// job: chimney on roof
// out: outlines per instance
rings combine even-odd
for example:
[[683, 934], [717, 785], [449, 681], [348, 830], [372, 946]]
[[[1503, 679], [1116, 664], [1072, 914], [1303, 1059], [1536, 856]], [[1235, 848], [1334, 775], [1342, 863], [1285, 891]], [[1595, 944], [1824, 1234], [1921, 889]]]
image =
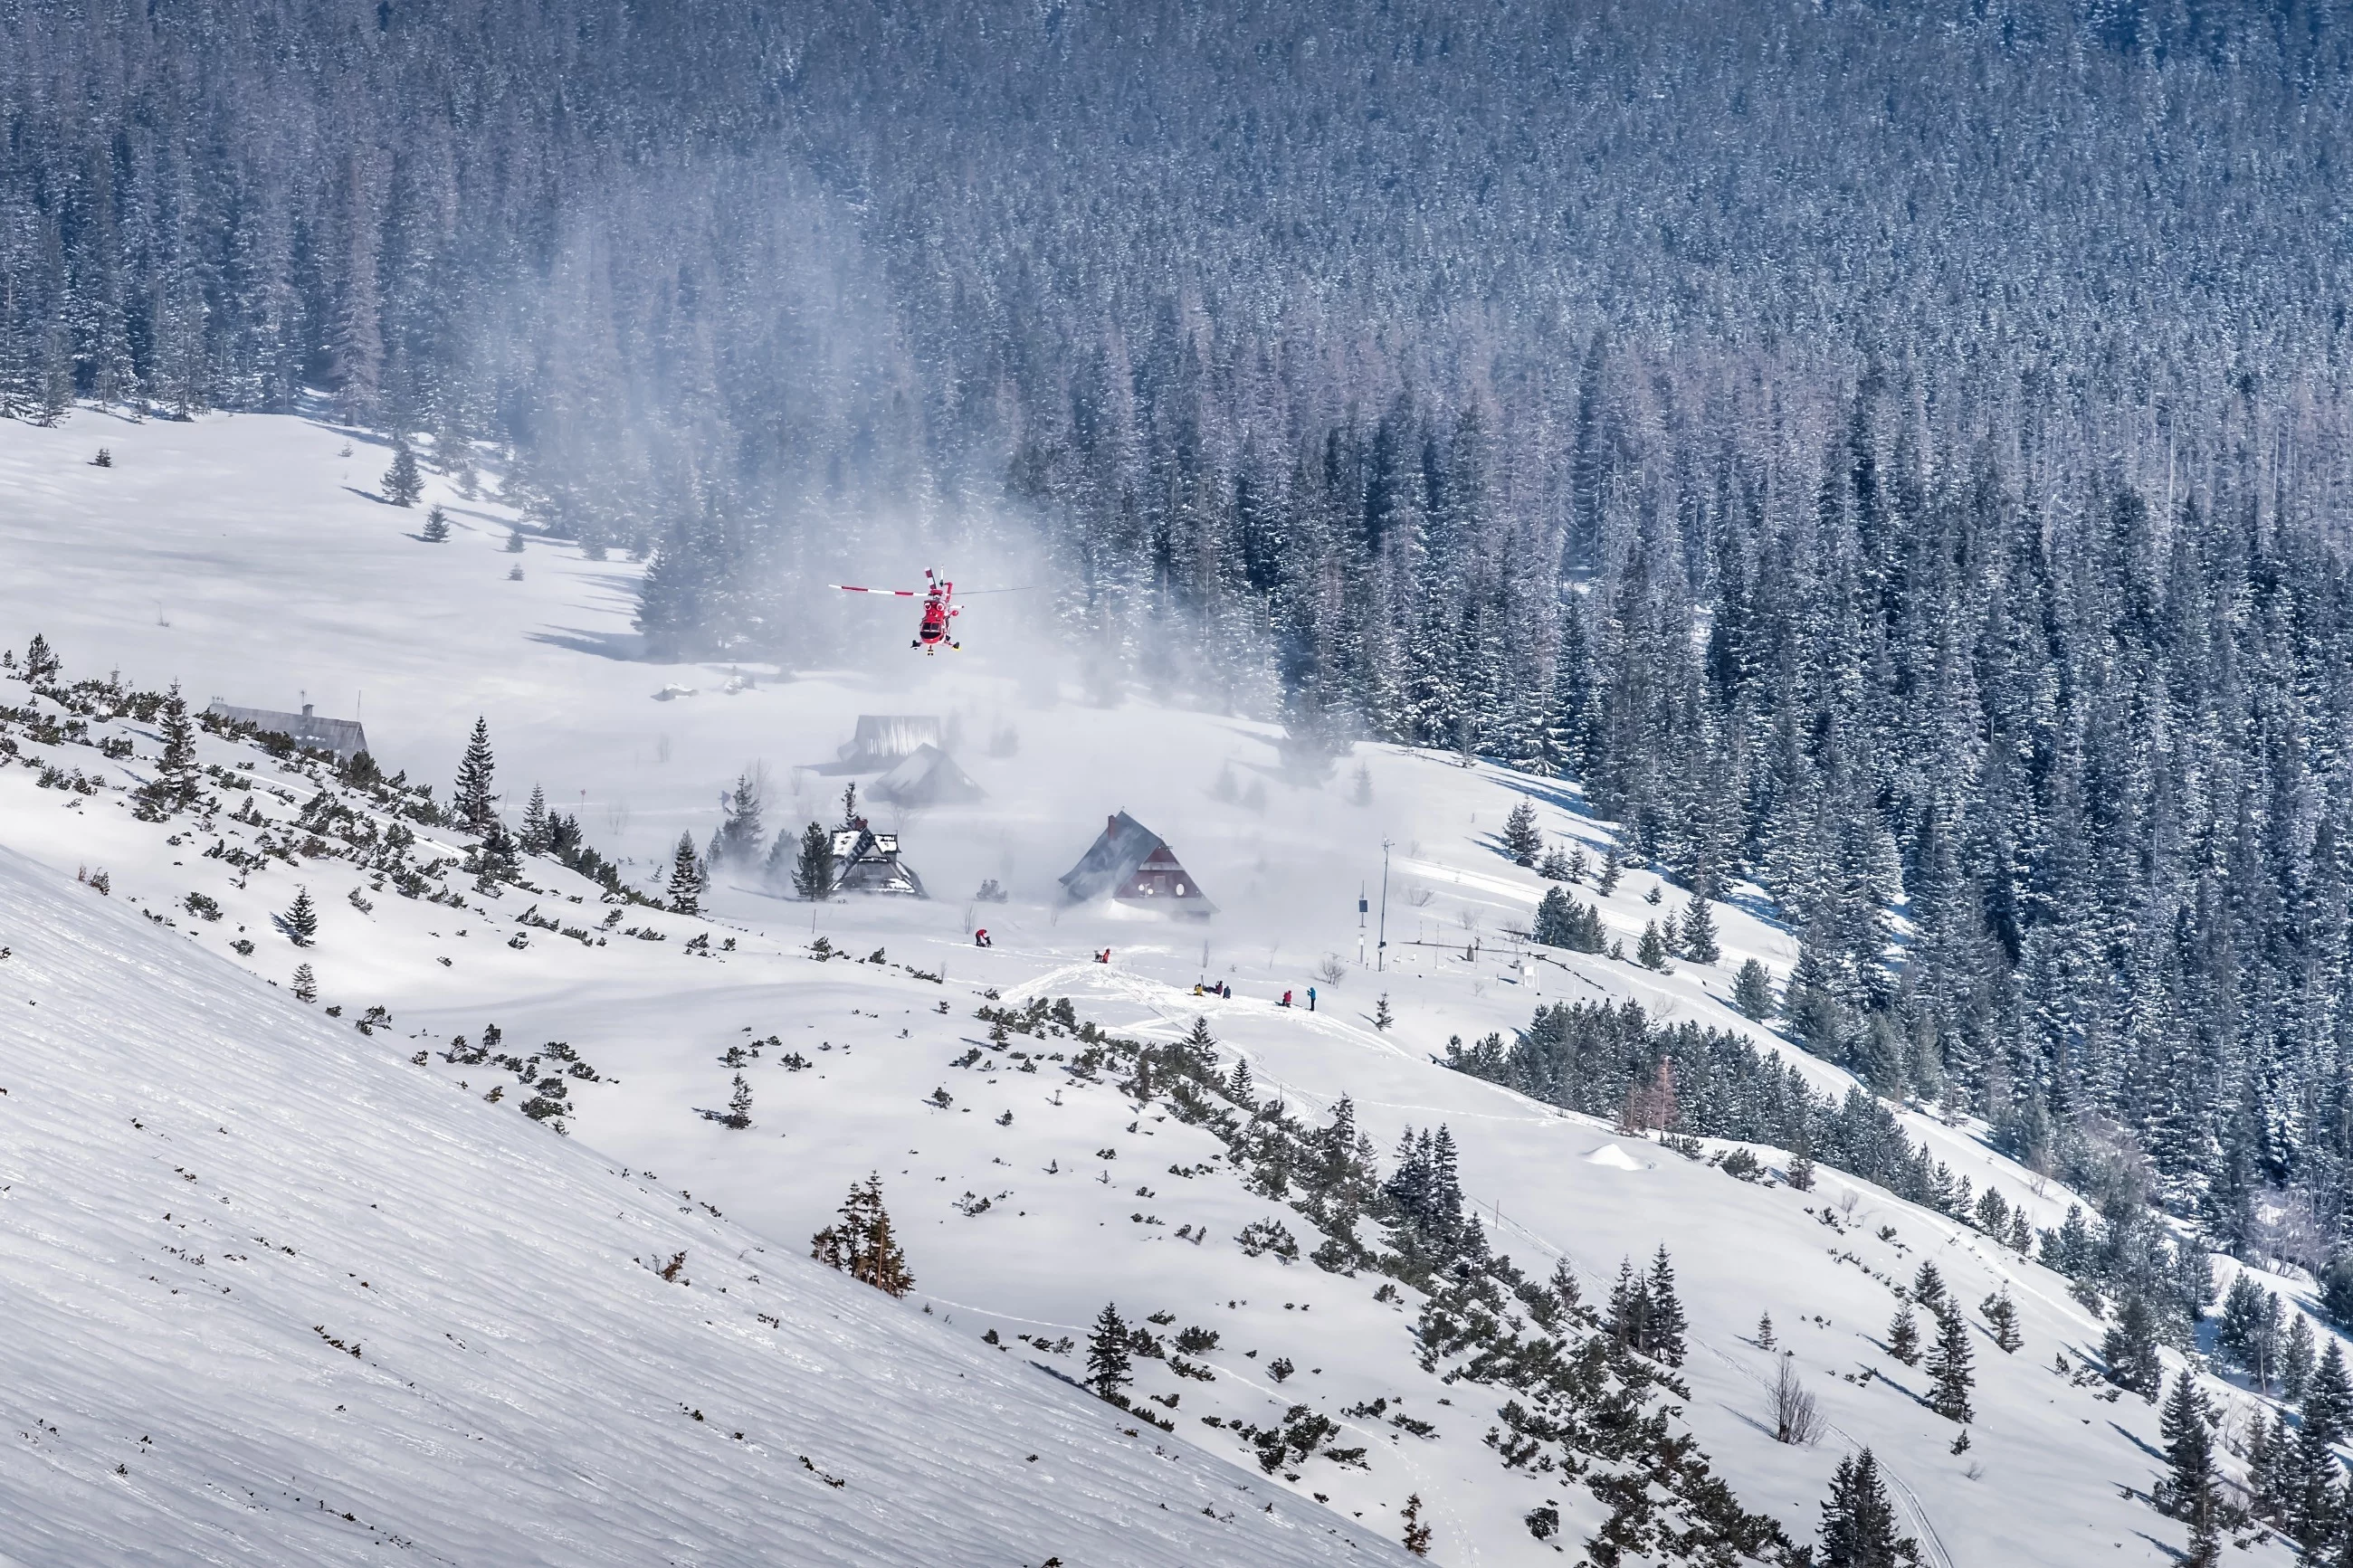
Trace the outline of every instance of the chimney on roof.
[[1117, 815], [1107, 816], [1107, 821], [1106, 833], [1112, 833], [1116, 831]]
[[313, 705], [306, 702], [301, 707], [301, 717], [307, 720], [312, 717], [313, 710]]

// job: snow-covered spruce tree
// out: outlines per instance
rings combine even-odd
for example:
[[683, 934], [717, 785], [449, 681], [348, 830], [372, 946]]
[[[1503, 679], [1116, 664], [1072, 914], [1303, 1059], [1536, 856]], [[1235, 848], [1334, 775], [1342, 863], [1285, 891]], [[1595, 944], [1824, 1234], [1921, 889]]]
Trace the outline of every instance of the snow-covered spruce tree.
[[194, 805], [200, 796], [202, 776], [197, 762], [195, 726], [176, 682], [157, 707], [156, 717], [163, 742], [156, 775], [133, 792], [134, 813], [141, 820], [160, 821], [175, 811]]
[[673, 912], [689, 915], [700, 914], [708, 879], [705, 868], [695, 848], [691, 833], [682, 833], [673, 854], [671, 866], [665, 890], [667, 907]]
[[423, 491], [423, 476], [414, 451], [404, 438], [396, 443], [393, 461], [381, 480], [386, 499], [393, 504], [405, 509], [413, 506]]
[[437, 543], [448, 542], [451, 535], [451, 528], [444, 509], [437, 504], [429, 509], [426, 521], [421, 530], [421, 537], [425, 542]]
[[1633, 1271], [1630, 1258], [1621, 1258], [1621, 1266], [1607, 1301], [1605, 1320], [1611, 1341], [1620, 1351], [1637, 1354], [1645, 1353], [1649, 1340], [1649, 1298], [1645, 1281]]
[[1374, 1026], [1377, 1032], [1385, 1032], [1394, 1025], [1394, 1016], [1390, 1008], [1388, 995], [1385, 992], [1377, 999], [1373, 1022]]
[[1887, 1336], [1887, 1348], [1891, 1355], [1905, 1365], [1915, 1364], [1921, 1352], [1917, 1318], [1912, 1304], [1905, 1302], [1899, 1307], [1891, 1322]]
[[797, 856], [793, 864], [792, 884], [797, 894], [804, 900], [816, 900], [828, 897], [833, 890], [837, 875], [831, 832], [814, 820], [800, 834]]
[[1777, 1348], [1776, 1333], [1769, 1311], [1762, 1312], [1754, 1336], [1759, 1347], [1767, 1350]]
[[1916, 1272], [1911, 1287], [1912, 1299], [1924, 1310], [1934, 1313], [1941, 1310], [1947, 1293], [1945, 1283], [1933, 1260], [1924, 1259]]
[[1945, 1300], [1936, 1309], [1936, 1338], [1926, 1353], [1926, 1368], [1933, 1383], [1928, 1404], [1936, 1413], [1956, 1423], [1968, 1424], [1973, 1417], [1970, 1397], [1974, 1380], [1968, 1323], [1956, 1304]]
[[541, 856], [548, 854], [554, 847], [554, 826], [543, 788], [534, 782], [522, 822], [517, 846], [523, 854]]
[[279, 928], [294, 946], [308, 947], [315, 938], [318, 929], [318, 918], [316, 909], [307, 890], [307, 887], [299, 888], [295, 898], [287, 910], [274, 918]]
[[2307, 1394], [2316, 1365], [2316, 1346], [2309, 1318], [2299, 1309], [2295, 1313], [2278, 1357], [2278, 1371], [2282, 1394], [2289, 1402], [2301, 1404]]
[[752, 1124], [753, 1091], [740, 1072], [734, 1075], [727, 1114], [719, 1119], [723, 1125], [738, 1130], [749, 1128]]
[[1758, 960], [1752, 958], [1744, 961], [1736, 975], [1732, 998], [1735, 1006], [1746, 1016], [1760, 1022], [1769, 1018], [1776, 1009], [1769, 973]]
[[452, 792], [451, 808], [457, 826], [473, 833], [485, 833], [495, 817], [496, 796], [493, 793], [494, 761], [484, 717], [478, 716], [460, 762]]
[[1227, 1081], [1226, 1093], [1228, 1098], [1236, 1104], [1248, 1109], [1255, 1107], [1255, 1082], [1247, 1059], [1238, 1057]]
[[2168, 1477], [2156, 1487], [2154, 1500], [2161, 1511], [2191, 1523], [2193, 1555], [2199, 1536], [2214, 1529], [2216, 1468], [2214, 1464], [2209, 1405], [2187, 1366], [2178, 1377], [2160, 1412], [2160, 1433], [2168, 1465]]
[[1894, 1507], [1886, 1493], [1873, 1453], [1867, 1447], [1841, 1460], [1833, 1475], [1830, 1495], [1823, 1504], [1819, 1562], [1820, 1568], [1894, 1568], [1918, 1564], [1917, 1542], [1899, 1532]]
[[1189, 1033], [1174, 1047], [1177, 1069], [1205, 1080], [1213, 1080], [1218, 1073], [1217, 1042], [1208, 1029], [1204, 1016], [1198, 1016]]
[[304, 963], [297, 965], [291, 978], [290, 992], [296, 999], [306, 1004], [314, 1003], [319, 995], [311, 964]]
[[195, 728], [176, 680], [170, 688], [158, 710], [158, 723], [163, 743], [157, 777], [172, 805], [182, 808], [194, 805], [198, 797], [201, 781], [196, 752]]
[[1676, 1289], [1671, 1258], [1662, 1242], [1655, 1253], [1644, 1287], [1647, 1308], [1644, 1354], [1669, 1367], [1680, 1366], [1685, 1360], [1687, 1321]]
[[1721, 953], [1717, 931], [1710, 910], [1710, 901], [1704, 891], [1694, 889], [1681, 920], [1682, 951], [1687, 960], [1695, 963], [1713, 964], [1720, 961]]
[[1980, 1310], [1999, 1348], [2007, 1353], [2014, 1353], [2022, 1344], [2016, 1306], [2005, 1285], [2000, 1291], [1989, 1295], [1980, 1305]]
[[2332, 1335], [2315, 1371], [2311, 1386], [2301, 1407], [2299, 1426], [2283, 1456], [2284, 1524], [2287, 1533], [2306, 1554], [2317, 1553], [2335, 1539], [2346, 1523], [2344, 1503], [2337, 1484], [2341, 1468], [2334, 1454], [2337, 1447], [2353, 1434], [2353, 1388], [2341, 1351], [2341, 1342]]
[[1524, 798], [1514, 805], [1507, 816], [1501, 837], [1504, 847], [1519, 866], [1533, 867], [1544, 847], [1534, 803]]
[[1402, 1544], [1410, 1554], [1419, 1557], [1428, 1557], [1434, 1537], [1434, 1527], [1423, 1521], [1421, 1513], [1423, 1503], [1418, 1493], [1409, 1494], [1401, 1513]]
[[834, 1224], [812, 1237], [812, 1258], [897, 1298], [910, 1293], [915, 1282], [893, 1235], [892, 1223], [883, 1204], [878, 1173], [862, 1184], [853, 1184]]
[[749, 768], [742, 773], [723, 803], [723, 822], [712, 837], [708, 858], [713, 869], [723, 866], [748, 866], [760, 856], [765, 835], [762, 820], [764, 803], [759, 781]]
[[1577, 941], [1577, 906], [1563, 888], [1554, 887], [1546, 890], [1537, 907], [1531, 929], [1531, 939], [1541, 945], [1575, 949], [1580, 945]]
[[1088, 1383], [1100, 1398], [1117, 1404], [1126, 1403], [1121, 1391], [1132, 1382], [1131, 1367], [1130, 1331], [1113, 1303], [1107, 1302], [1097, 1319], [1088, 1342]]
[[1647, 921], [1637, 948], [1637, 960], [1645, 968], [1663, 973], [1670, 970], [1668, 946], [1656, 921]]
[[2108, 1380], [2155, 1403], [2162, 1391], [2162, 1364], [2158, 1351], [2158, 1322], [2147, 1299], [2137, 1289], [2126, 1293], [2102, 1342], [2101, 1353]]
[[55, 681], [61, 676], [62, 661], [52, 648], [43, 633], [35, 632], [28, 643], [23, 663], [23, 679], [32, 687], [38, 688]]
[[2261, 1392], [2269, 1393], [2281, 1370], [2283, 1314], [2277, 1296], [2257, 1285], [2247, 1273], [2236, 1273], [2225, 1296], [2219, 1317], [2214, 1348], [2217, 1357], [2246, 1373]]

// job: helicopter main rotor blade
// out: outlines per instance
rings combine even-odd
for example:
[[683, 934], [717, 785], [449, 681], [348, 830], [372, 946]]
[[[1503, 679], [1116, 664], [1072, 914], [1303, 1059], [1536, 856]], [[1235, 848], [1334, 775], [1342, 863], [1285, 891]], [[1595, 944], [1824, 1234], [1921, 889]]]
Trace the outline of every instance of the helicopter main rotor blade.
[[827, 586], [848, 592], [911, 597], [923, 595], [922, 591], [909, 590], [892, 590], [845, 584], [828, 584]]

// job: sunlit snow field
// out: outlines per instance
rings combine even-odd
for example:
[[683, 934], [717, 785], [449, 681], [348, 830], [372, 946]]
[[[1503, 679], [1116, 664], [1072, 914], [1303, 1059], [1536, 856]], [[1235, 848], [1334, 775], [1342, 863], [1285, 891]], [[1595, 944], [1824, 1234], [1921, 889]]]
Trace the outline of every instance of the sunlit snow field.
[[[354, 908], [355, 866], [258, 871], [244, 889], [118, 795], [69, 797], [0, 768], [0, 1002], [45, 1022], [0, 1028], [0, 1291], [36, 1308], [0, 1343], [13, 1422], [26, 1428], [0, 1463], [0, 1561], [328, 1561], [363, 1554], [364, 1532], [270, 1533], [235, 1493], [275, 1487], [435, 1546], [446, 1561], [876, 1562], [832, 1505], [868, 1485], [983, 1547], [904, 1542], [906, 1562], [1323, 1561], [1325, 1520], [1395, 1541], [1399, 1506], [1418, 1491], [1436, 1529], [1435, 1561], [1550, 1563], [1521, 1521], [1557, 1500], [1570, 1551], [1601, 1513], [1581, 1489], [1506, 1470], [1483, 1443], [1495, 1397], [1415, 1367], [1410, 1312], [1375, 1300], [1373, 1280], [1247, 1256], [1232, 1243], [1272, 1210], [1229, 1172], [1220, 1146], [1062, 1074], [951, 1066], [985, 1037], [981, 994], [1071, 998], [1081, 1016], [1168, 1038], [1198, 1016], [1230, 1058], [1318, 1119], [1344, 1094], [1384, 1157], [1407, 1128], [1451, 1126], [1465, 1184], [1497, 1244], [1546, 1273], [1566, 1258], [1598, 1300], [1622, 1258], [1670, 1247], [1694, 1331], [1684, 1415], [1749, 1507], [1809, 1540], [1839, 1457], [1869, 1444], [1936, 1564], [2173, 1562], [2179, 1529], [2148, 1508], [2155, 1411], [2052, 1370], [2084, 1362], [2104, 1330], [2050, 1273], [1873, 1187], [1834, 1234], [1820, 1222], [1854, 1184], [1829, 1170], [1810, 1194], [1735, 1180], [1605, 1125], [1437, 1067], [1448, 1040], [1523, 1026], [1535, 1006], [1630, 996], [1656, 1016], [1772, 1037], [1728, 1006], [1733, 972], [1752, 955], [1784, 975], [1796, 947], [1752, 887], [1716, 909], [1723, 958], [1659, 974], [1606, 957], [1530, 952], [1522, 937], [1545, 884], [1499, 851], [1505, 812], [1537, 801], [1545, 829], [1599, 858], [1574, 786], [1372, 745], [1308, 780], [1284, 768], [1272, 726], [1142, 695], [1092, 704], [1047, 635], [1043, 595], [974, 599], [960, 622], [965, 651], [928, 659], [908, 649], [903, 600], [824, 611], [841, 639], [823, 669], [652, 664], [639, 658], [630, 605], [635, 565], [540, 540], [505, 550], [512, 514], [432, 487], [455, 536], [417, 537], [423, 516], [375, 497], [386, 456], [364, 437], [288, 417], [131, 425], [93, 412], [47, 430], [0, 422], [0, 647], [51, 640], [72, 677], [117, 669], [212, 699], [362, 719], [376, 760], [445, 794], [468, 728], [487, 719], [511, 821], [535, 783], [649, 890], [719, 823], [722, 792], [764, 773], [769, 831], [834, 820], [846, 779], [806, 765], [832, 762], [861, 713], [935, 714], [978, 804], [878, 809], [931, 898], [807, 904], [724, 871], [711, 895], [714, 933], [737, 944], [705, 958], [684, 951], [700, 921], [630, 910], [668, 942], [529, 940], [514, 918], [533, 901], [515, 889], [466, 910], [383, 896]], [[1083, 1447], [1105, 1496], [1243, 1481], [1296, 1496], [1241, 1546], [1017, 1548], [1018, 1522], [1050, 1506], [1012, 1446]], [[1174, 1437], [1250, 1470], [1147, 1466], [1155, 1434], [1113, 1441], [1116, 1421], [1029, 1363], [1082, 1370], [1015, 1337], [1082, 1338], [1107, 1300], [1134, 1321], [1162, 1310], [1221, 1335], [1208, 1384], [1141, 1363], [1138, 1394], [1176, 1394]], [[246, 1248], [240, 1226], [184, 1234], [173, 1166], [236, 1171], [228, 1208], [269, 1195], [253, 1230], [304, 1225], [324, 1256], [269, 1318], [196, 1318], [138, 1281], [191, 1266], [166, 1249]], [[1907, 1279], [1925, 1256], [1968, 1307], [2007, 1283], [2024, 1328], [2014, 1357], [1980, 1337], [1977, 1420], [1967, 1453], [1917, 1398], [1926, 1380], [1880, 1348], [1894, 1299], [1874, 1271]], [[1055, 879], [1126, 810], [1168, 841], [1219, 912], [1206, 923], [1063, 905]], [[513, 1048], [563, 1039], [606, 1080], [582, 1087], [567, 1137], [481, 1100], [496, 1071], [411, 1057], [495, 1023]], [[1300, 1400], [1339, 1412], [1385, 1397], [1437, 1428], [1430, 1440], [1368, 1420], [1348, 1438], [1370, 1448], [1364, 1468], [1311, 1463], [1294, 1484], [1198, 1417], [1261, 1421]], [[918, 1283], [903, 1304], [807, 1266], [807, 1241], [855, 1179], [880, 1173]], [[744, 1379], [776, 1475], [753, 1492], [657, 1416], [702, 1385]], [[629, 1256], [728, 1252], [727, 1270], [765, 1273], [778, 1328], [695, 1320]], [[2070, 1199], [1989, 1151], [1969, 1130], [1910, 1114], [1908, 1129], [1957, 1173], [2056, 1225]], [[1764, 1416], [1776, 1357], [1751, 1336], [1767, 1310], [1831, 1424], [1811, 1447], [1782, 1447]], [[461, 1321], [506, 1358], [495, 1465], [457, 1447], [490, 1421], [435, 1379], [463, 1381]], [[1634, 868], [1605, 898], [1578, 887], [1630, 952], [1687, 893]], [[251, 1436], [170, 1458], [171, 1480], [142, 1493], [144, 1423]], [[853, 1428], [852, 1491], [808, 1490], [794, 1446]], [[283, 1325], [311, 1310], [400, 1363], [327, 1361]], [[738, 1131], [695, 1114], [724, 1104], [729, 1047], [776, 1039], [744, 1068], [754, 1125]], [[911, 580], [938, 563], [964, 582], [1019, 570], [1000, 560], [874, 559], [862, 580]], [[268, 918], [305, 884], [322, 912], [317, 945], [298, 952]], [[573, 1510], [642, 1533], [586, 1544], [530, 1510]], [[411, 1270], [391, 1302], [337, 1282], [379, 1258]], [[551, 904], [603, 918], [588, 883], [550, 870]], [[363, 1194], [409, 1205], [397, 1228], [370, 1230]], [[77, 871], [103, 868], [111, 899], [91, 914]], [[192, 890], [219, 900], [217, 924], [173, 914]], [[312, 966], [322, 995], [300, 1012], [283, 987]], [[229, 1012], [262, 978], [259, 1039]], [[465, 1510], [518, 1508], [512, 1526], [459, 1526]], [[346, 1022], [371, 1005], [392, 1027], [362, 1037]], [[1797, 1057], [1819, 1086], [1843, 1093], [1839, 1069]]]

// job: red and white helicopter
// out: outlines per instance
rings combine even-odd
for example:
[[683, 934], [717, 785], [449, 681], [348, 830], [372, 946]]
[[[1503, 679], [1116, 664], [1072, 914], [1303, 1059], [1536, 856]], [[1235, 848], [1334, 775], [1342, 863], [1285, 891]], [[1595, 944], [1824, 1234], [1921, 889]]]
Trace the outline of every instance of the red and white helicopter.
[[954, 584], [930, 569], [925, 569], [925, 588], [919, 590], [897, 590], [843, 584], [829, 584], [839, 591], [903, 597], [921, 597], [923, 601], [917, 637], [910, 646], [932, 654], [943, 646], [959, 651], [961, 644], [950, 637], [950, 623], [961, 611], [953, 603]]
[[[961, 643], [951, 636], [951, 622], [961, 614], [961, 607], [954, 603], [955, 584], [930, 569], [925, 569], [925, 586], [921, 589], [896, 590], [848, 584], [828, 584], [840, 591], [890, 596], [920, 598], [923, 601], [916, 637], [910, 645], [930, 655], [944, 647], [960, 652]], [[980, 594], [1029, 592], [1028, 587], [966, 590]]]

